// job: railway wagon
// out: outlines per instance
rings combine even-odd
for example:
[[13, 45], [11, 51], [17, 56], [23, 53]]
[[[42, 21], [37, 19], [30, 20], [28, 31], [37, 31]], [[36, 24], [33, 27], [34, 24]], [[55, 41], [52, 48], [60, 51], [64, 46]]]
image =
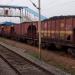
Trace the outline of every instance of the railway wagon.
[[[52, 44], [61, 45], [65, 45], [70, 46], [73, 42], [74, 44], [74, 38], [75, 40], [74, 35], [75, 30], [74, 32], [75, 26], [75, 16], [55, 16], [57, 17], [53, 17], [49, 19], [45, 20], [41, 22], [41, 34], [42, 42], [41, 40], [42, 45], [46, 46], [50, 46], [51, 44], [54, 45]], [[23, 40], [21, 39], [25, 40], [29, 41], [29, 42], [34, 40], [35, 41], [34, 39], [37, 39], [38, 41], [38, 33], [39, 31], [38, 26], [38, 22], [25, 22], [18, 25], [15, 25], [15, 30], [17, 37], [17, 38]]]
[[12, 36], [14, 33], [13, 34], [14, 30], [14, 26], [12, 25], [8, 26], [10, 25], [1, 25], [0, 28], [0, 36], [7, 37], [8, 38], [12, 37]]
[[49, 39], [53, 39], [57, 41], [58, 40], [59, 41], [63, 40], [64, 41], [71, 41], [73, 40], [72, 36], [73, 37], [72, 33], [73, 35], [73, 30], [75, 27], [75, 17], [71, 16], [60, 16], [58, 17], [53, 17], [47, 20], [42, 22], [41, 27], [42, 25], [41, 29], [42, 37], [45, 37], [47, 39], [48, 38]]
[[[75, 52], [74, 48], [75, 50], [75, 16], [55, 16], [57, 17], [53, 17], [49, 19], [41, 21], [41, 46], [44, 47], [48, 47], [52, 46], [57, 47], [70, 48], [72, 48], [68, 50], [71, 52]], [[37, 44], [36, 43], [38, 44], [38, 38], [39, 34], [38, 36], [39, 32], [38, 23], [37, 21], [33, 22], [24, 22], [20, 24], [16, 24], [16, 25], [12, 27], [10, 25], [9, 34], [10, 37], [15, 37], [16, 39], [24, 41], [30, 44], [35, 44], [33, 43]], [[4, 32], [4, 36], [5, 35], [7, 35], [8, 33], [7, 29], [9, 28], [5, 27], [1, 29], [3, 30], [2, 31], [5, 29], [6, 34]], [[3, 33], [2, 34], [3, 36]], [[13, 33], [13, 36], [12, 35]]]
[[27, 40], [28, 43], [33, 42], [33, 41], [36, 37], [37, 32], [38, 28], [38, 22], [23, 22], [23, 23], [15, 25], [14, 27], [16, 35], [16, 38], [19, 40], [26, 42]]
[[41, 27], [42, 25], [41, 30], [42, 44], [46, 47], [50, 47], [50, 45], [54, 46], [55, 47], [62, 48], [66, 49], [64, 48], [68, 49], [68, 47], [70, 51], [71, 50], [70, 52], [75, 52], [74, 48], [75, 50], [75, 16], [55, 16], [57, 17], [53, 17], [49, 19], [45, 20], [41, 22]]

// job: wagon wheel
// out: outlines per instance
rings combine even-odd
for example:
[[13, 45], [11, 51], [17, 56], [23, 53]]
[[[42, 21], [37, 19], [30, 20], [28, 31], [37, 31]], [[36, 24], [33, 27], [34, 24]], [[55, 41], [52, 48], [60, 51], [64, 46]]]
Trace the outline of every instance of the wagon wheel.
[[69, 48], [68, 51], [68, 53], [75, 57], [75, 49], [73, 48]]

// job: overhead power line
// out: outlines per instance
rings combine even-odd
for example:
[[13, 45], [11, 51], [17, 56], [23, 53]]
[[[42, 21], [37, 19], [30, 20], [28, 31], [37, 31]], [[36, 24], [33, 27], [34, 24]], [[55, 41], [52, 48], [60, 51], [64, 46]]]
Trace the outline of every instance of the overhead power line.
[[31, 0], [30, 1], [33, 5], [35, 7], [38, 9], [40, 9], [36, 6], [35, 2], [34, 4]]

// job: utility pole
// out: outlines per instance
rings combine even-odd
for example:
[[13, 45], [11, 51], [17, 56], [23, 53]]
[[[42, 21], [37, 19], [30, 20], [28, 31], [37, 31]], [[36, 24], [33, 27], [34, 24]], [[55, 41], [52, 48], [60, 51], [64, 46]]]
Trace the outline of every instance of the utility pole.
[[41, 60], [41, 11], [40, 4], [40, 0], [38, 0], [39, 10], [38, 8], [39, 12], [39, 19], [38, 24], [39, 36], [39, 57]]
[[30, 0], [30, 1], [33, 5], [35, 7], [38, 9], [39, 15], [38, 27], [39, 39], [39, 57], [41, 60], [41, 5], [40, 0], [38, 0], [38, 7], [34, 4], [36, 3], [34, 3]]

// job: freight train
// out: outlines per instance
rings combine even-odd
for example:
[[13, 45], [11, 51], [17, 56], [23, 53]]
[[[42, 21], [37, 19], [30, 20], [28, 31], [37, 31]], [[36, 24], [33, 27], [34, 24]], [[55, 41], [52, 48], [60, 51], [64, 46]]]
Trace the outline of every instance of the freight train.
[[[41, 46], [47, 48], [51, 47], [51, 46], [59, 48], [67, 49], [67, 51], [73, 55], [75, 55], [75, 16], [54, 16], [56, 17], [52, 17], [48, 19], [41, 21]], [[1, 24], [0, 29], [0, 36], [2, 36], [10, 38], [14, 38], [18, 40], [20, 40], [27, 43], [32, 44], [38, 45], [39, 38], [39, 34], [38, 21], [34, 21], [36, 22], [25, 22], [18, 24], [17, 24], [13, 26], [9, 25], [11, 26], [2, 26]]]

